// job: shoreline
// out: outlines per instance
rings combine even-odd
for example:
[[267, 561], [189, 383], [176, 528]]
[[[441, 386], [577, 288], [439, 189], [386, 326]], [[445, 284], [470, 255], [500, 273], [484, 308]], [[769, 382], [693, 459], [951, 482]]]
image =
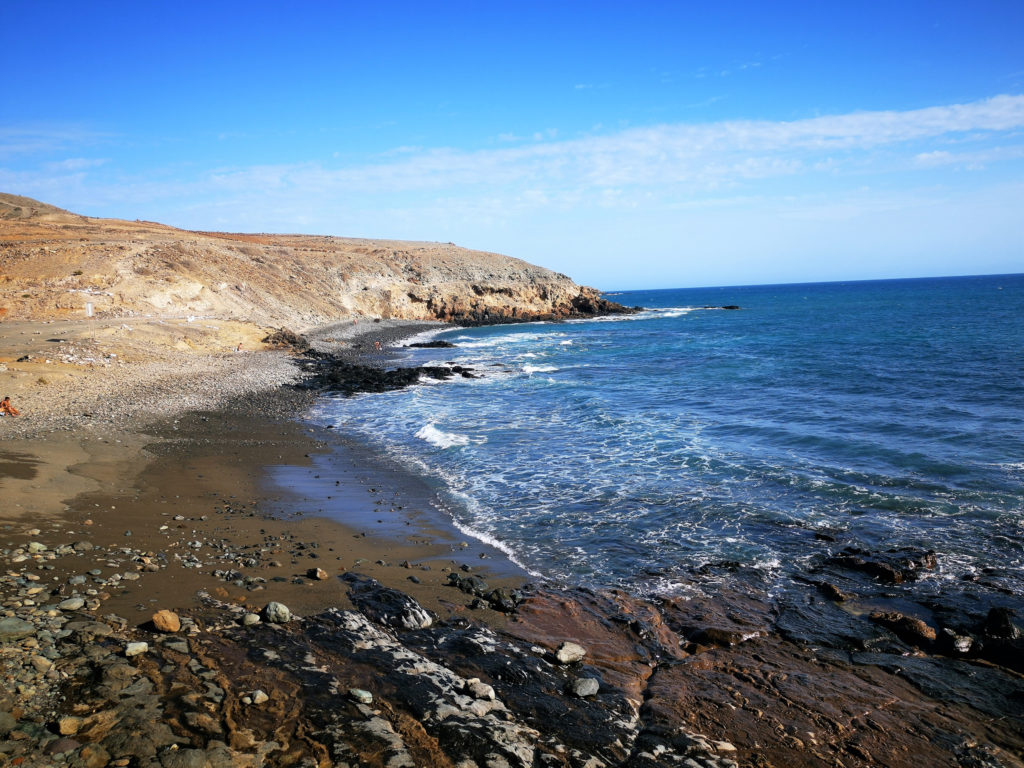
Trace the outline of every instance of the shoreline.
[[[447, 580], [484, 577], [490, 589], [515, 591], [529, 579], [506, 572], [499, 553], [483, 559], [430, 510], [430, 489], [362, 446], [302, 418], [314, 396], [295, 388], [261, 389], [242, 365], [242, 390], [212, 410], [190, 408], [141, 425], [137, 412], [96, 423], [90, 416], [5, 444], [0, 489], [23, 505], [0, 523], [7, 576], [0, 580], [1, 616], [32, 624], [30, 635], [0, 627], [4, 683], [0, 704], [0, 764], [49, 765], [56, 759], [75, 765], [270, 765], [649, 766], [822, 765], [1023, 765], [1024, 717], [1012, 709], [1024, 694], [1023, 677], [991, 665], [934, 657], [912, 642], [891, 637], [856, 651], [816, 650], [822, 627], [835, 619], [827, 601], [811, 598], [780, 616], [768, 596], [736, 581], [711, 596], [642, 599], [612, 590], [534, 588], [513, 614], [497, 611]], [[310, 340], [354, 360], [389, 361], [373, 349], [374, 336], [396, 341], [404, 332], [385, 322], [355, 337], [347, 325], [317, 330]], [[160, 609], [180, 614], [181, 630], [159, 632], [148, 621]], [[228, 356], [230, 363], [285, 360], [284, 352]], [[274, 602], [287, 606], [292, 619], [279, 624], [267, 609]], [[269, 466], [284, 467], [286, 489], [261, 470]], [[33, 458], [32, 444], [61, 451]], [[146, 650], [128, 655], [132, 642], [147, 642]]]

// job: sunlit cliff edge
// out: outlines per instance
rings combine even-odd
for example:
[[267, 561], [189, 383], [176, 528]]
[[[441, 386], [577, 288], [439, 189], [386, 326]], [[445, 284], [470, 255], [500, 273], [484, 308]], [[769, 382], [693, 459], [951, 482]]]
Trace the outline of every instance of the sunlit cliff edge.
[[566, 276], [504, 255], [466, 249], [451, 244], [304, 235], [240, 234], [186, 231], [153, 222], [85, 217], [17, 195], [0, 194], [0, 319], [35, 321], [83, 317], [91, 310], [93, 317], [192, 316], [304, 329], [352, 318], [436, 320], [470, 324], [565, 318], [615, 312], [619, 306], [601, 299], [597, 290], [579, 286]]

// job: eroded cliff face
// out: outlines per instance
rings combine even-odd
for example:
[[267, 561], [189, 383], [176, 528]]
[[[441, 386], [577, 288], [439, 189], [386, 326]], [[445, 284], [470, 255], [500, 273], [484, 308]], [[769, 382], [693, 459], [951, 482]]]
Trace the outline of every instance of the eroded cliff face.
[[313, 236], [187, 232], [151, 222], [96, 219], [75, 215], [26, 198], [0, 194], [0, 318], [37, 320], [85, 314], [88, 304], [96, 316], [187, 315], [305, 328], [353, 317], [437, 320], [474, 324], [585, 316], [620, 311], [618, 305], [602, 300], [595, 289], [579, 286], [564, 275], [509, 257], [444, 244]]

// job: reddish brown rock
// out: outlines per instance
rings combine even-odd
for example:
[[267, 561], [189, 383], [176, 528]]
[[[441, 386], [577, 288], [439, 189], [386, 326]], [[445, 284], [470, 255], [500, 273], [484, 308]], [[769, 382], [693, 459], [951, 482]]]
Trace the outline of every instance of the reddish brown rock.
[[936, 640], [937, 634], [936, 630], [920, 619], [897, 612], [885, 612], [877, 611], [870, 614], [871, 620], [889, 629], [906, 642], [928, 649]]

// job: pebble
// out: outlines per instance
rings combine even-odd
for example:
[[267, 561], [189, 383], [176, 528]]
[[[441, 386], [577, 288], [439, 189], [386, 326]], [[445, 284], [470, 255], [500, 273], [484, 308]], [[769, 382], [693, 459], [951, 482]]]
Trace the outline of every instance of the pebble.
[[0, 619], [0, 642], [20, 639], [28, 636], [34, 634], [36, 626], [31, 623], [15, 617], [9, 617]]
[[270, 602], [264, 607], [263, 614], [266, 620], [271, 623], [286, 623], [291, 620], [291, 613], [287, 606], [279, 602]]
[[170, 633], [178, 632], [181, 627], [180, 617], [175, 613], [169, 610], [164, 609], [153, 614], [152, 619], [153, 625], [159, 632]]
[[371, 704], [373, 701], [373, 694], [363, 689], [353, 688], [348, 690], [349, 696], [355, 701], [367, 705]]
[[562, 664], [571, 664], [582, 660], [586, 654], [586, 649], [579, 645], [572, 642], [563, 642], [558, 648], [555, 655], [558, 662]]
[[475, 698], [480, 699], [494, 701], [496, 697], [493, 687], [475, 678], [467, 680], [469, 693]]
[[596, 678], [590, 677], [580, 677], [573, 680], [571, 686], [572, 692], [577, 696], [581, 698], [592, 696], [598, 693], [600, 686], [599, 682]]
[[57, 608], [63, 611], [75, 611], [81, 609], [85, 604], [85, 600], [80, 597], [73, 597], [64, 600], [57, 604]]
[[149, 647], [147, 642], [131, 642], [126, 645], [125, 652], [125, 656], [132, 657], [139, 655], [148, 651]]
[[257, 689], [250, 694], [249, 697], [251, 700], [252, 704], [257, 705], [264, 703], [269, 700], [269, 696], [262, 689]]
[[60, 734], [66, 736], [74, 735], [79, 731], [83, 723], [82, 718], [68, 715], [59, 718], [57, 725]]

